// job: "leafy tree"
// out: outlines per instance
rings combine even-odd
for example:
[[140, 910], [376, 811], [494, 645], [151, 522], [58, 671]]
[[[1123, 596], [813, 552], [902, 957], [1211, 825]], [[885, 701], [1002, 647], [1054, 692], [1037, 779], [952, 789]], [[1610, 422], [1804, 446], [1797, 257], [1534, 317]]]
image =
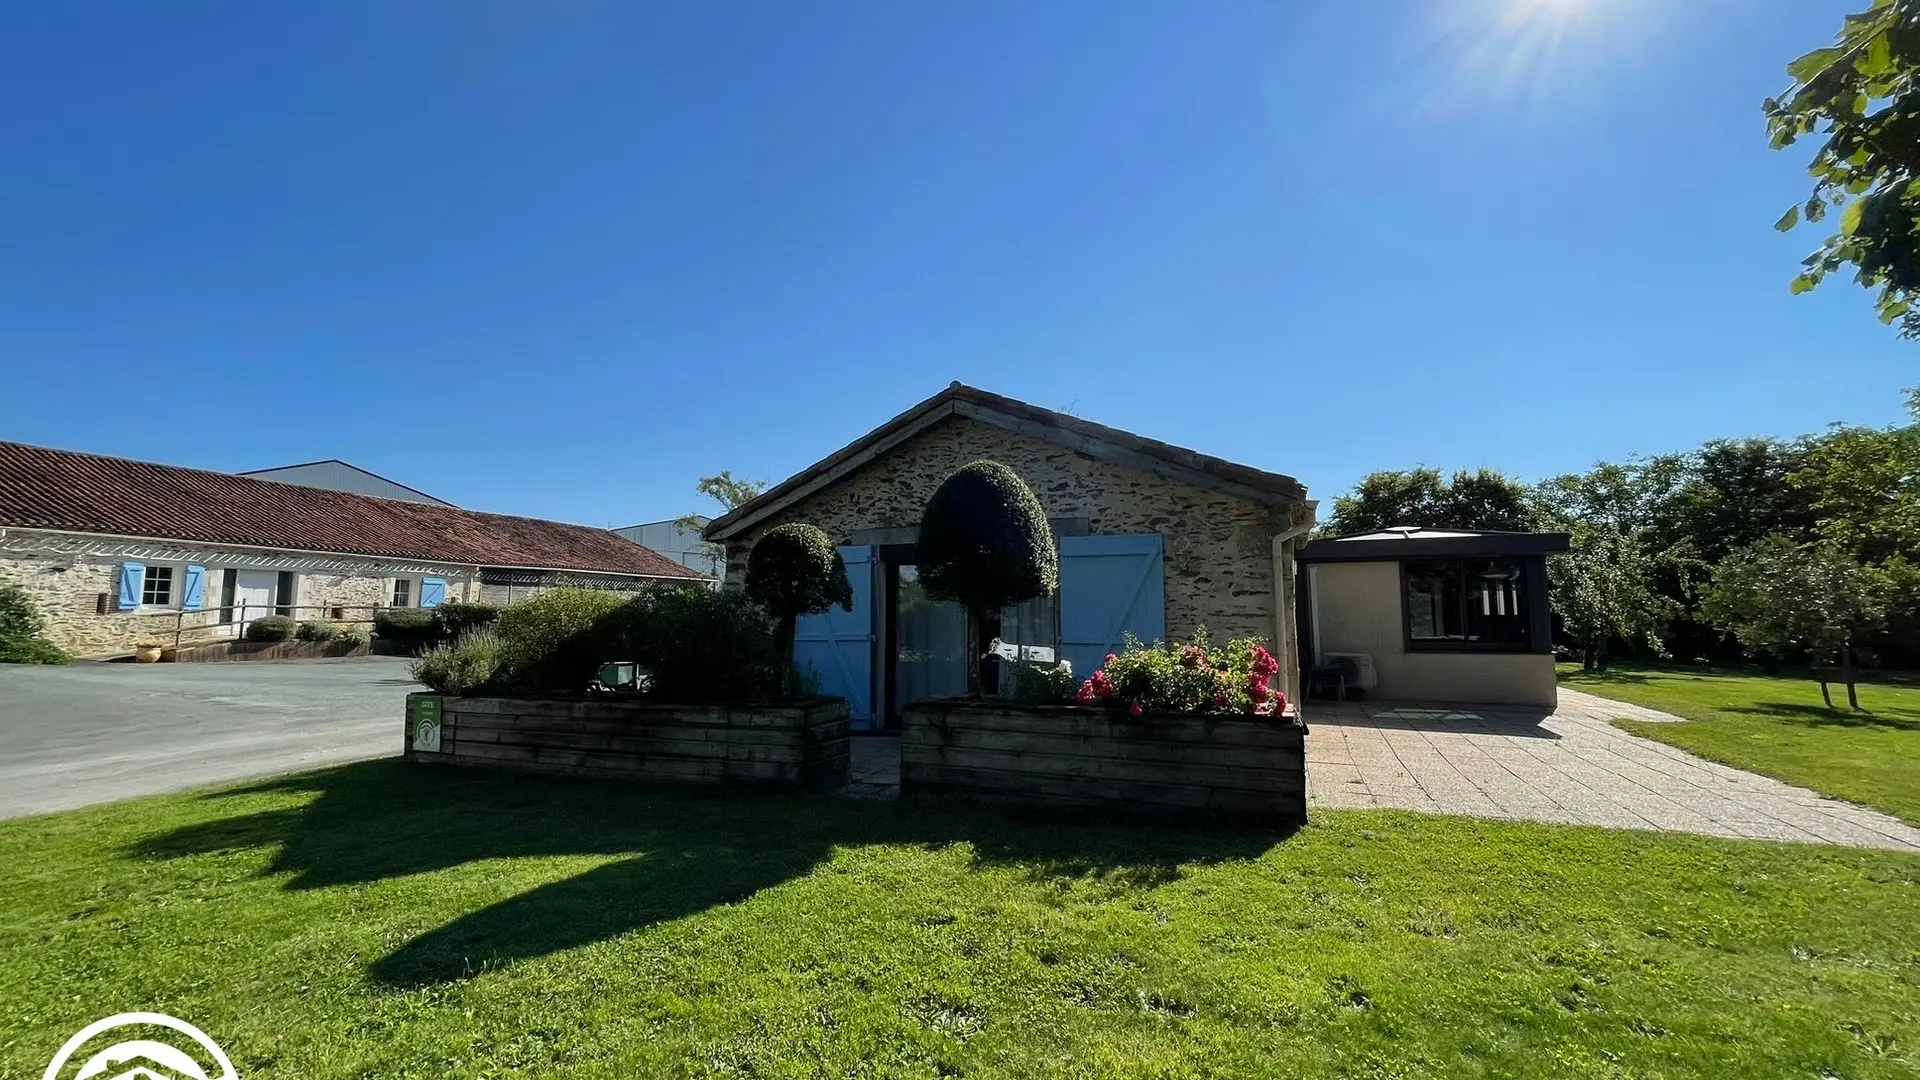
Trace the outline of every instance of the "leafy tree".
[[[1859, 708], [1854, 678], [1853, 651], [1856, 643], [1884, 621], [1890, 585], [1886, 572], [1862, 564], [1832, 540], [1798, 546], [1785, 537], [1773, 536], [1724, 558], [1714, 567], [1713, 581], [1703, 597], [1703, 611], [1710, 622], [1735, 635], [1747, 649], [1786, 658], [1796, 649], [1805, 649], [1823, 666], [1837, 651], [1851, 708]], [[1824, 701], [1833, 707], [1824, 666], [1818, 673]]]
[[1551, 558], [1547, 564], [1553, 606], [1567, 634], [1580, 644], [1583, 666], [1588, 672], [1604, 666], [1608, 643], [1617, 639], [1657, 654], [1664, 649], [1660, 634], [1676, 605], [1656, 591], [1654, 570], [1640, 538], [1613, 525], [1575, 524], [1569, 553]]
[[1660, 528], [1676, 542], [1687, 541], [1693, 554], [1708, 565], [1777, 532], [1798, 540], [1810, 538], [1815, 515], [1810, 497], [1790, 479], [1805, 462], [1805, 443], [1770, 439], [1711, 440], [1691, 457], [1686, 477], [1661, 516]]
[[810, 524], [793, 523], [770, 528], [750, 550], [744, 591], [778, 620], [778, 645], [781, 655], [787, 658], [788, 683], [791, 690], [793, 666], [791, 660], [798, 616], [823, 613], [835, 605], [851, 612], [853, 595], [842, 555], [825, 532]]
[[1920, 140], [1920, 0], [1874, 0], [1866, 11], [1846, 16], [1835, 44], [1806, 54], [1787, 66], [1793, 84], [1781, 97], [1767, 99], [1763, 107], [1772, 144], [1777, 150], [1794, 144], [1802, 135], [1825, 136], [1808, 168], [1816, 183], [1806, 204], [1789, 209], [1775, 227], [1789, 231], [1801, 221], [1822, 222], [1830, 209], [1840, 209], [1838, 228], [1807, 260], [1790, 288], [1797, 294], [1809, 291], [1842, 266], [1853, 265], [1857, 284], [1879, 290], [1877, 309], [1883, 322], [1901, 321], [1903, 337], [1920, 337], [1920, 311], [1913, 310], [1916, 289], [1920, 289]]
[[1494, 470], [1458, 471], [1446, 479], [1434, 468], [1420, 467], [1411, 470], [1374, 472], [1363, 479], [1352, 493], [1335, 498], [1333, 514], [1321, 535], [1344, 535], [1406, 525], [1440, 528], [1520, 531], [1530, 528], [1533, 518], [1529, 490], [1524, 484]]
[[1833, 540], [1862, 559], [1878, 562], [1897, 555], [1920, 560], [1920, 423], [1901, 427], [1882, 429], [1838, 425], [1823, 436], [1808, 441], [1802, 464], [1789, 478], [1795, 487], [1806, 495], [1817, 519], [1812, 531], [1821, 538]]
[[917, 553], [920, 580], [929, 597], [963, 604], [968, 610], [975, 657], [968, 665], [969, 692], [978, 695], [983, 681], [979, 657], [985, 652], [990, 616], [1007, 606], [1055, 592], [1058, 578], [1058, 558], [1049, 522], [1037, 498], [1012, 469], [997, 462], [982, 460], [965, 465], [944, 482], [928, 502], [921, 521]]
[[[697, 485], [698, 493], [712, 498], [722, 506], [724, 514], [756, 498], [766, 490], [767, 484], [762, 481], [736, 479], [728, 469], [714, 475], [701, 477]], [[676, 524], [685, 530], [692, 531], [700, 527], [700, 514], [690, 513], [676, 519]]]
[[1684, 455], [1670, 454], [1644, 459], [1635, 459], [1623, 464], [1599, 462], [1587, 473], [1566, 474], [1543, 482], [1534, 489], [1535, 502], [1542, 514], [1562, 524], [1577, 522], [1609, 526], [1617, 530], [1630, 531], [1654, 527], [1686, 476], [1687, 464]]

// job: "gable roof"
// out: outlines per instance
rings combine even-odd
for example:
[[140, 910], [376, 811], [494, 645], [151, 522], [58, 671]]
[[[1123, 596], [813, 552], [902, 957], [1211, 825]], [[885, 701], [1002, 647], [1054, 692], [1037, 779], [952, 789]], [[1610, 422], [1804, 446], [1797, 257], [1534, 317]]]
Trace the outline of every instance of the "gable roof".
[[660, 554], [604, 529], [286, 484], [221, 473], [0, 441], [0, 526], [315, 552], [402, 558], [469, 565], [689, 579], [702, 576]]
[[[235, 475], [270, 481], [413, 501], [423, 501], [446, 507], [456, 506], [450, 502], [337, 458], [332, 458], [263, 469], [242, 471]], [[341, 486], [341, 481], [349, 479], [360, 482], [362, 487]], [[330, 483], [329, 473], [336, 474]]]
[[946, 389], [916, 405], [819, 462], [709, 523], [703, 533], [708, 540], [723, 541], [783, 508], [844, 477], [940, 421], [956, 415], [992, 425], [1054, 445], [1197, 487], [1271, 505], [1305, 500], [1307, 490], [1293, 477], [1259, 470], [954, 382]]

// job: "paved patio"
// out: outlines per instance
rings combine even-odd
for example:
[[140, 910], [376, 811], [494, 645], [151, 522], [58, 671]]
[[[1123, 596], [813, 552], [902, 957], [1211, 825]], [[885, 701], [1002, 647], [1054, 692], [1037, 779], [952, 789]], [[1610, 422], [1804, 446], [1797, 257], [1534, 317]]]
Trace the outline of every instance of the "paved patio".
[[1679, 749], [1628, 734], [1609, 723], [1614, 717], [1678, 723], [1678, 717], [1562, 688], [1556, 710], [1396, 703], [1312, 703], [1308, 744], [1309, 806], [1325, 808], [1389, 807], [1436, 813], [1691, 832], [1712, 835], [1920, 851], [1920, 831], [1889, 815], [1696, 757]]

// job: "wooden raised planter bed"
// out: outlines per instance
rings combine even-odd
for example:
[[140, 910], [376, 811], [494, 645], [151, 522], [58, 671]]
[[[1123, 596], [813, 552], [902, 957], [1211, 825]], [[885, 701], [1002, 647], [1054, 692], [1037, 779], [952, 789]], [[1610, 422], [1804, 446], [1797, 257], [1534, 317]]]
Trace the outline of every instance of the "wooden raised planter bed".
[[629, 700], [529, 700], [412, 694], [408, 697], [405, 754], [411, 761], [677, 785], [832, 791], [847, 784], [850, 758], [849, 707], [844, 698], [821, 698], [781, 704], [671, 705]]
[[1181, 812], [1277, 823], [1300, 823], [1306, 820], [1305, 731], [1292, 711], [1283, 719], [1214, 715], [1146, 716], [1136, 720], [1100, 709], [1071, 706], [1026, 706], [992, 700], [942, 699], [910, 704], [903, 709], [901, 797], [950, 797], [968, 800], [1083, 807], [1120, 812]]

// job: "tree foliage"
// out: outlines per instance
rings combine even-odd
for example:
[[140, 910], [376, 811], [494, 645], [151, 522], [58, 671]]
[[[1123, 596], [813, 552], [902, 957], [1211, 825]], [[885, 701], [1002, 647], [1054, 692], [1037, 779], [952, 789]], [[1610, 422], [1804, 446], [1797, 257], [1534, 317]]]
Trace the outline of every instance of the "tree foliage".
[[18, 586], [0, 586], [0, 663], [61, 665], [68, 662], [67, 655], [46, 637], [45, 626], [37, 606], [26, 592]]
[[1675, 605], [1657, 591], [1648, 549], [1641, 536], [1610, 523], [1592, 524], [1581, 523], [1574, 526], [1570, 552], [1548, 561], [1552, 605], [1562, 619], [1565, 632], [1581, 646], [1583, 666], [1590, 671], [1603, 664], [1610, 642], [1620, 640], [1657, 654], [1663, 650], [1661, 635]]
[[1531, 494], [1524, 483], [1493, 470], [1457, 471], [1448, 479], [1435, 468], [1419, 467], [1410, 470], [1373, 472], [1364, 478], [1352, 493], [1335, 498], [1333, 514], [1321, 532], [1325, 535], [1345, 535], [1407, 525], [1438, 528], [1524, 531], [1533, 525]]
[[[1059, 560], [1048, 520], [1037, 498], [1013, 470], [1001, 463], [982, 460], [964, 466], [943, 482], [926, 505], [920, 526], [917, 553], [920, 581], [930, 598], [957, 602], [967, 608], [976, 638], [984, 633], [987, 613], [1056, 591]], [[978, 663], [969, 666], [971, 688], [979, 689]]]
[[[696, 486], [697, 493], [711, 498], [721, 505], [723, 513], [731, 511], [761, 495], [768, 488], [765, 482], [735, 478], [728, 469], [717, 474], [701, 477]], [[675, 523], [684, 530], [691, 531], [697, 530], [701, 523], [698, 513], [690, 513], [675, 519]]]
[[1803, 650], [1822, 662], [1838, 657], [1846, 671], [1851, 695], [1852, 649], [1857, 641], [1883, 624], [1891, 584], [1885, 571], [1861, 563], [1834, 540], [1799, 546], [1784, 536], [1772, 536], [1728, 556], [1714, 567], [1712, 583], [1703, 594], [1702, 612], [1709, 621], [1737, 637], [1750, 650], [1783, 658]]
[[[798, 616], [823, 613], [835, 605], [851, 612], [853, 594], [842, 554], [822, 530], [807, 523], [788, 523], [769, 529], [756, 543], [749, 554], [744, 592], [777, 620], [777, 642], [782, 655], [791, 658]], [[793, 678], [790, 658], [787, 665], [788, 678]]]
[[1841, 267], [1852, 266], [1856, 283], [1878, 291], [1877, 310], [1883, 322], [1901, 321], [1903, 337], [1920, 337], [1920, 311], [1914, 310], [1915, 289], [1920, 288], [1920, 58], [1920, 0], [1875, 0], [1866, 11], [1846, 16], [1835, 43], [1802, 56], [1787, 67], [1792, 84], [1784, 94], [1763, 103], [1769, 134], [1776, 150], [1809, 135], [1825, 137], [1808, 166], [1815, 185], [1806, 203], [1789, 209], [1775, 227], [1787, 232], [1804, 220], [1818, 224], [1837, 209], [1839, 226], [1807, 259], [1791, 287], [1795, 294], [1809, 291]]

